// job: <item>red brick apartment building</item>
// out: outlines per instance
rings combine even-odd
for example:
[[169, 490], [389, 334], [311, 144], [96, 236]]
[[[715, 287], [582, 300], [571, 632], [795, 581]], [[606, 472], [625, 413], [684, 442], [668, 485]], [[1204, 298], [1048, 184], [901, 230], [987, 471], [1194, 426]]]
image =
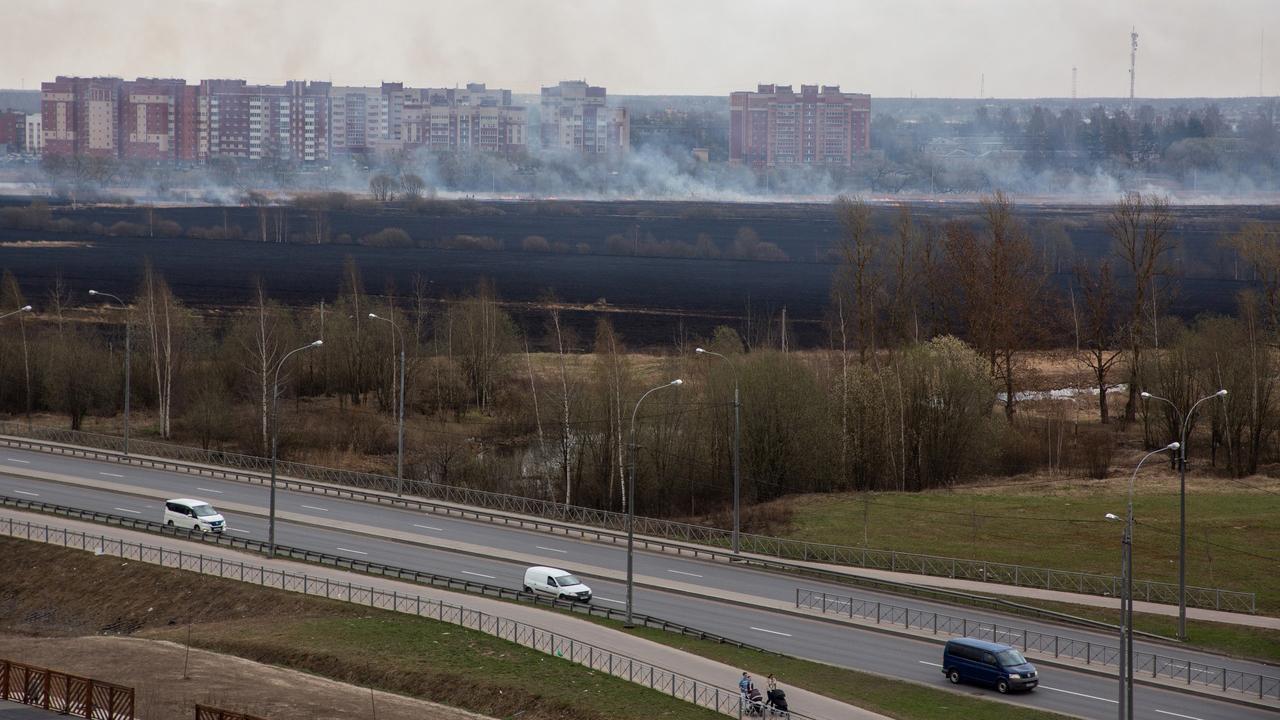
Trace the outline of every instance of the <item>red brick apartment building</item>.
[[798, 94], [788, 85], [761, 84], [755, 92], [743, 91], [730, 93], [731, 124], [730, 137], [730, 161], [747, 164], [755, 168], [795, 165], [852, 166], [854, 156], [870, 149], [870, 95], [840, 92], [839, 86], [802, 85]]

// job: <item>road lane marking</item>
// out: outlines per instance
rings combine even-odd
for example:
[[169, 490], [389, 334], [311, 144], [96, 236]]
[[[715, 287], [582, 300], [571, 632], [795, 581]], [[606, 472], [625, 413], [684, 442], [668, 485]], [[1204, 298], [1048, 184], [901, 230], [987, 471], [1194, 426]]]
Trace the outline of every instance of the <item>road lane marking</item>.
[[324, 508], [314, 506], [306, 505], [301, 505], [301, 507], [310, 509], [324, 512], [328, 512], [328, 510]]
[[198, 490], [205, 492], [213, 493], [218, 494], [223, 494], [223, 491], [205, 488], [201, 487], [197, 487], [197, 491]]
[[113, 477], [120, 478], [125, 477], [121, 474], [112, 473], [108, 472], [99, 472], [100, 475]]
[[599, 601], [608, 602], [617, 604], [622, 605], [626, 605], [625, 601], [618, 600], [596, 596], [592, 599]]
[[919, 663], [931, 666], [938, 667], [942, 667], [941, 663], [937, 663], [926, 661], [918, 661]]
[[1190, 720], [1202, 720], [1196, 717], [1157, 709], [1153, 709], [1155, 712], [1176, 717], [1183, 718]]
[[766, 633], [788, 637], [792, 637], [792, 635], [787, 633], [752, 626], [750, 629]]
[[130, 513], [137, 514], [142, 514], [141, 511], [118, 507], [113, 508], [113, 509]]
[[15, 493], [26, 495], [34, 497], [40, 497], [37, 493], [19, 490], [14, 490]]
[[703, 578], [703, 576], [698, 574], [676, 570], [668, 569], [668, 572], [671, 573], [689, 576], [699, 578]]
[[443, 532], [443, 529], [437, 527], [418, 524], [413, 524], [414, 527], [426, 529], [439, 532]]
[[6, 458], [7, 461], [10, 462], [25, 464], [31, 464], [32, 461], [13, 458]]
[[1060, 689], [1048, 686], [1045, 686], [1041, 684], [1039, 688], [1086, 698], [1097, 700], [1114, 704], [1118, 704], [1118, 700], [1111, 699], [1094, 696], [1072, 691]]
[[244, 534], [251, 534], [251, 531], [233, 528], [228, 528], [229, 531]]
[[478, 573], [473, 572], [469, 571], [461, 571], [465, 574], [486, 578], [491, 579], [496, 579], [495, 576]]
[[567, 553], [566, 550], [542, 546], [534, 546], [538, 549], [541, 549], [554, 552], [563, 553]]
[[336, 548], [341, 551], [353, 553], [361, 555], [368, 555], [368, 553], [352, 549], [341, 547]]

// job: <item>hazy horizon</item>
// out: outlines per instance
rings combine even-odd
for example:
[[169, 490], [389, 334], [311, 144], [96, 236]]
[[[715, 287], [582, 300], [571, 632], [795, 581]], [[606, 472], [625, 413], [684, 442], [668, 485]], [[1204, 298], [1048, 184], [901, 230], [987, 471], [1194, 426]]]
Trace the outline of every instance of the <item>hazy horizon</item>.
[[[1078, 96], [1101, 99], [1128, 97], [1129, 28], [1139, 32], [1136, 95], [1143, 98], [1222, 98], [1280, 94], [1280, 2], [1240, 0], [1219, 7], [1195, 0], [1134, 0], [1124, 6], [1104, 0], [973, 0], [945, 5], [931, 0], [875, 0], [792, 4], [759, 0], [632, 3], [602, 0], [582, 6], [553, 0], [479, 6], [397, 1], [359, 7], [331, 0], [289, 0], [263, 5], [247, 0], [122, 0], [99, 4], [54, 0], [35, 5], [15, 0], [0, 0], [10, 19], [0, 27], [0, 45], [10, 50], [0, 71], [0, 87], [34, 90], [58, 74], [245, 79], [257, 83], [279, 83], [288, 79], [329, 80], [342, 85], [375, 85], [384, 80], [428, 87], [483, 82], [525, 95], [563, 79], [584, 79], [621, 95], [722, 95], [761, 83], [830, 84], [884, 98], [977, 98], [1022, 99], [1071, 97], [1072, 66], [1078, 68]], [[1277, 49], [1265, 51], [1267, 29]]]

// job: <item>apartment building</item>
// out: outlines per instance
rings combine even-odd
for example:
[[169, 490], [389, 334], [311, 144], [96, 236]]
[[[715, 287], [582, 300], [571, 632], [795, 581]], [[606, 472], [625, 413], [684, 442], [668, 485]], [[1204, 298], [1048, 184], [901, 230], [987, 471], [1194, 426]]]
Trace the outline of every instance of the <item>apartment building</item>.
[[59, 76], [54, 81], [41, 83], [41, 107], [44, 154], [59, 156], [78, 156], [119, 157], [119, 102], [122, 80], [118, 78], [86, 78]]
[[206, 80], [201, 82], [197, 96], [197, 158], [201, 161], [224, 159], [257, 161], [264, 160], [310, 163], [327, 162], [330, 157], [330, 82], [289, 81], [284, 86], [250, 85], [245, 80]]
[[870, 98], [868, 94], [842, 93], [838, 86], [801, 85], [799, 94], [789, 85], [761, 84], [755, 92], [743, 91], [730, 93], [730, 161], [747, 164], [756, 168], [798, 165], [852, 166], [854, 157], [870, 149]]
[[573, 150], [590, 154], [628, 151], [630, 147], [630, 125], [626, 108], [607, 106], [607, 92], [604, 87], [590, 86], [585, 81], [562, 81], [558, 85], [541, 88], [541, 103], [540, 136], [543, 148]]
[[386, 147], [401, 139], [401, 127], [405, 93], [402, 83], [384, 83], [379, 87], [362, 87], [334, 86], [330, 92], [331, 148], [333, 155], [360, 154]]
[[433, 88], [406, 90], [403, 110], [403, 146], [409, 148], [419, 147], [440, 152], [467, 151], [506, 155], [524, 150], [527, 143], [527, 120], [525, 108], [512, 105], [511, 90], [487, 88], [484, 83], [469, 83], [463, 88]]
[[0, 111], [0, 153], [16, 153], [22, 151], [25, 143], [26, 117], [25, 113], [14, 111]]
[[126, 159], [194, 162], [197, 157], [197, 88], [179, 79], [139, 79], [121, 84], [119, 100], [119, 158]]
[[25, 139], [23, 147], [23, 151], [28, 154], [37, 155], [41, 153], [43, 149], [42, 117], [40, 113], [26, 114], [25, 123]]

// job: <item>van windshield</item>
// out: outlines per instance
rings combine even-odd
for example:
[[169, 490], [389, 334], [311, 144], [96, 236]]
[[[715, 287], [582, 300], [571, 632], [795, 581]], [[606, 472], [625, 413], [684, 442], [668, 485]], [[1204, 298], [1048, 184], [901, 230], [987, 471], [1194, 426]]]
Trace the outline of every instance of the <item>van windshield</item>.
[[1010, 667], [1022, 665], [1027, 662], [1018, 650], [1009, 650], [997, 653], [997, 659], [1001, 667]]
[[192, 506], [192, 509], [195, 513], [197, 517], [206, 517], [213, 516], [218, 514], [210, 505], [206, 504]]
[[582, 584], [574, 575], [563, 575], [555, 578], [555, 583], [560, 587], [565, 587]]

